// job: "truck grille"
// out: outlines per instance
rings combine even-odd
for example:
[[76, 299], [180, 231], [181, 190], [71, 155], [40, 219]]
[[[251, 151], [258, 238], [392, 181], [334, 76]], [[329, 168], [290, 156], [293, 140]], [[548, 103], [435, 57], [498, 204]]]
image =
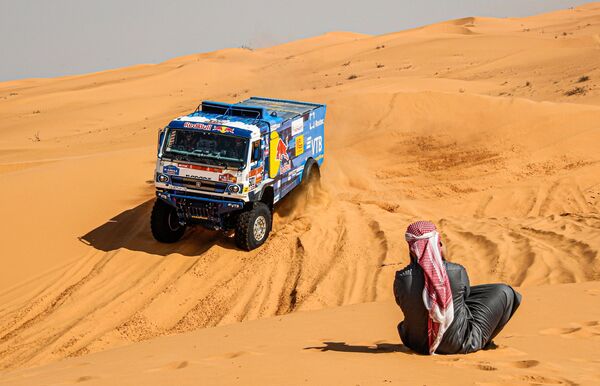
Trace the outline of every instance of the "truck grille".
[[181, 186], [196, 190], [210, 192], [223, 193], [227, 187], [226, 183], [207, 180], [204, 180], [186, 177], [175, 176], [171, 176], [171, 180], [174, 186]]
[[209, 209], [205, 207], [191, 206], [183, 207], [186, 217], [190, 218], [199, 219], [209, 219]]

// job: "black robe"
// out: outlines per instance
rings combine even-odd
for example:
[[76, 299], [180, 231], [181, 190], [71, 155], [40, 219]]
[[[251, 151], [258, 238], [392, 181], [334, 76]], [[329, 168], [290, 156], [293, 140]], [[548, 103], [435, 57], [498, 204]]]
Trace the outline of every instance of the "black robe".
[[[444, 334], [441, 342], [436, 351], [439, 354], [451, 354], [475, 352], [485, 347], [502, 329], [510, 319], [520, 304], [522, 296], [509, 286], [504, 284], [490, 284], [471, 287], [465, 268], [458, 264], [444, 261], [449, 279], [453, 296], [454, 314], [454, 320]], [[401, 308], [405, 318], [398, 326], [400, 337], [405, 346], [419, 353], [428, 354], [428, 312], [425, 307], [423, 301], [424, 276], [421, 268], [415, 261], [400, 271], [396, 272], [394, 287], [394, 294], [397, 303]]]

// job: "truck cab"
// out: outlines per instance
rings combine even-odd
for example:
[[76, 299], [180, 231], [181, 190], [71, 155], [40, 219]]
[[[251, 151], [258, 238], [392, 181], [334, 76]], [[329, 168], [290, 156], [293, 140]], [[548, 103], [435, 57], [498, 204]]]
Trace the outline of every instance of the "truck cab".
[[155, 178], [157, 200], [154, 205], [151, 217], [152, 234], [159, 242], [174, 243], [182, 237], [187, 226], [199, 225], [214, 230], [235, 230], [236, 245], [248, 251], [265, 243], [272, 226], [272, 216], [275, 204], [301, 183], [320, 177], [320, 168], [324, 160], [324, 133], [325, 105], [287, 100], [253, 97], [235, 104], [207, 101], [202, 102], [193, 113], [176, 118], [160, 131]]

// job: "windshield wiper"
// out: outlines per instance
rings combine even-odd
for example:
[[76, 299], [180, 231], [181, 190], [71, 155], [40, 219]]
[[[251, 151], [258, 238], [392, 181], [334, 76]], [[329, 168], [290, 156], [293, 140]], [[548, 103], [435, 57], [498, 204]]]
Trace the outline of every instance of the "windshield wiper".
[[225, 161], [225, 162], [229, 161], [234, 162], [240, 162], [240, 160], [236, 158], [232, 157], [228, 157], [219, 155], [206, 154], [199, 150], [195, 150], [191, 153], [195, 155], [198, 154], [202, 154], [200, 155], [206, 157], [220, 161]]
[[[165, 152], [171, 154], [175, 159], [182, 160], [189, 162], [193, 162], [198, 158], [195, 154], [187, 152], [175, 150], [176, 149], [172, 149], [172, 150]], [[211, 162], [206, 162], [209, 163]]]

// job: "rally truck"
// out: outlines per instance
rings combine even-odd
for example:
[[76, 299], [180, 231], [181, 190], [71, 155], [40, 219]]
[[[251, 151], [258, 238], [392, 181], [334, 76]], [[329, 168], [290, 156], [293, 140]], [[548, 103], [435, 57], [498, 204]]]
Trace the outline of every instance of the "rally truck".
[[172, 244], [180, 239], [188, 226], [199, 225], [212, 230], [234, 231], [235, 243], [242, 249], [251, 250], [263, 244], [271, 231], [274, 206], [297, 186], [320, 178], [320, 168], [324, 160], [324, 133], [325, 105], [288, 100], [253, 97], [241, 102], [232, 104], [204, 100], [193, 113], [175, 119], [159, 132], [158, 157], [156, 165], [155, 184], [157, 197], [151, 215], [151, 230], [155, 240]]

